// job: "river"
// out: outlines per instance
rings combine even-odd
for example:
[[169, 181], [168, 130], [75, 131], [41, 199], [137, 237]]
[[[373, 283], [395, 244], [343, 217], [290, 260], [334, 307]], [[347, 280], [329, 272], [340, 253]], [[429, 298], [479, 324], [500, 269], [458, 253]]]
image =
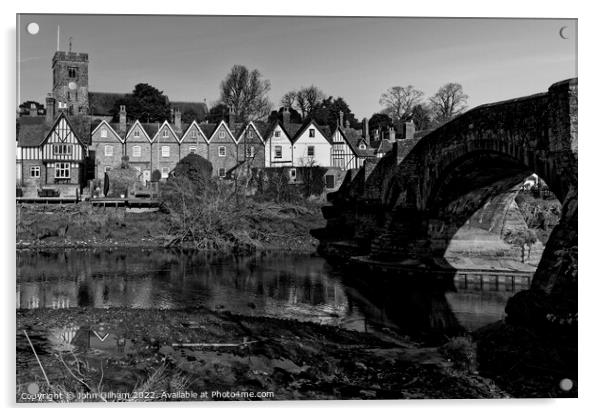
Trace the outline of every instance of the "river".
[[386, 328], [409, 334], [466, 330], [470, 331], [503, 318], [506, 301], [514, 293], [527, 287], [519, 285], [468, 282], [426, 283], [398, 276], [395, 283], [380, 281], [373, 276], [358, 276], [352, 271], [331, 265], [321, 257], [307, 254], [267, 253], [244, 256], [222, 256], [162, 249], [133, 249], [42, 251], [22, 250], [17, 252], [17, 309], [86, 307], [103, 308], [121, 307], [151, 309], [176, 309], [200, 307], [250, 316], [265, 316], [315, 322], [360, 331], [371, 331]]

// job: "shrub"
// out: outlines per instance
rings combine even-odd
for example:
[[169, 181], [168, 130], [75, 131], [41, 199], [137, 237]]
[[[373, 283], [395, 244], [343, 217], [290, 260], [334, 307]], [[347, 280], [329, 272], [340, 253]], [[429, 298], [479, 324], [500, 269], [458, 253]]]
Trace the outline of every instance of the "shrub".
[[158, 182], [161, 180], [162, 176], [161, 172], [157, 169], [155, 169], [151, 174], [151, 181], [154, 182]]
[[212, 172], [212, 164], [208, 160], [197, 154], [191, 153], [179, 161], [171, 174], [175, 177], [184, 176], [195, 184], [206, 183], [211, 178]]
[[473, 372], [477, 370], [477, 353], [476, 346], [470, 337], [466, 336], [458, 336], [452, 338], [445, 344], [438, 349], [448, 360], [452, 362], [455, 368], [462, 370]]

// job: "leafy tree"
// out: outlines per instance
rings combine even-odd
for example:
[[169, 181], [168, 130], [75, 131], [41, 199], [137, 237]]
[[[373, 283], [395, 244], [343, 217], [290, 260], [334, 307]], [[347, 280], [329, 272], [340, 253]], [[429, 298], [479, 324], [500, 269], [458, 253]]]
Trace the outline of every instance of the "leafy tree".
[[326, 124], [332, 129], [336, 128], [339, 121], [340, 113], [342, 110], [344, 117], [344, 119], [349, 122], [351, 128], [360, 128], [361, 124], [355, 117], [354, 113], [352, 113], [348, 105], [343, 98], [339, 97], [335, 99], [331, 96], [321, 102], [318, 108], [315, 109], [311, 115], [315, 119], [318, 124]]
[[417, 105], [422, 101], [424, 94], [422, 91], [416, 89], [411, 85], [405, 86], [407, 87], [396, 86], [389, 88], [386, 92], [382, 94], [379, 102], [384, 108], [383, 113], [387, 114], [396, 123], [407, 120], [411, 118], [411, 111], [413, 107]]
[[375, 113], [368, 121], [370, 131], [378, 129], [381, 131], [388, 131], [390, 127], [393, 127], [393, 121], [388, 115], [380, 113]]
[[[278, 120], [283, 122], [283, 113], [285, 107], [281, 107], [278, 111], [275, 110], [271, 112], [268, 118], [268, 123], [272, 123]], [[302, 116], [293, 108], [289, 108], [290, 118], [290, 123], [302, 123]]]
[[192, 123], [194, 120], [199, 121], [203, 121], [201, 118], [201, 114], [200, 114], [192, 108], [188, 108], [182, 112], [181, 118], [183, 123]]
[[144, 83], [139, 83], [134, 88], [133, 92], [127, 95], [123, 98], [116, 101], [111, 112], [114, 121], [118, 121], [120, 108], [121, 105], [126, 105], [128, 117], [132, 119], [137, 119], [146, 122], [162, 122], [170, 119], [171, 111], [170, 103], [168, 97], [161, 91], [151, 85]]
[[45, 114], [45, 112], [44, 105], [36, 101], [30, 100], [28, 100], [19, 105], [19, 115], [29, 115], [29, 111], [30, 109], [32, 104], [36, 106], [35, 107], [38, 112], [38, 113]]
[[281, 100], [281, 105], [286, 107], [287, 106], [295, 109], [301, 114], [301, 118], [304, 120], [309, 117], [313, 116], [314, 111], [319, 107], [321, 103], [326, 97], [325, 95], [317, 86], [312, 85], [308, 87], [303, 87], [298, 90], [293, 90], [285, 94]]
[[221, 92], [220, 101], [228, 107], [232, 109], [237, 118], [237, 121], [242, 122], [264, 118], [270, 113], [272, 106], [267, 95], [271, 87], [270, 81], [262, 79], [262, 74], [256, 69], [251, 71], [242, 65], [234, 65], [229, 73], [221, 83], [220, 88]]
[[228, 106], [222, 103], [217, 103], [213, 105], [209, 111], [207, 118], [207, 121], [211, 123], [218, 123], [222, 120], [228, 120], [229, 115], [229, 111]]
[[462, 85], [458, 83], [448, 83], [443, 86], [429, 99], [433, 114], [434, 121], [438, 124], [442, 124], [464, 111], [469, 96], [464, 93]]

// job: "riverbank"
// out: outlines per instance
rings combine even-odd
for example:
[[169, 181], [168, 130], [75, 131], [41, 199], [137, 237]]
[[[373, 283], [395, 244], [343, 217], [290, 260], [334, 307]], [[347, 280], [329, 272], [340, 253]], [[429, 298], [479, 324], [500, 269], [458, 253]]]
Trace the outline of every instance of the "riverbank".
[[[170, 214], [162, 211], [132, 212], [123, 207], [117, 208], [92, 207], [89, 203], [67, 205], [17, 205], [17, 221], [16, 249], [137, 247], [150, 248], [170, 246], [186, 248], [198, 248], [193, 241], [174, 241], [174, 234]], [[283, 250], [287, 251], [314, 252], [317, 246], [317, 240], [310, 236], [309, 230], [322, 226], [324, 222], [319, 203], [307, 203], [302, 206], [289, 204], [261, 203], [252, 203], [241, 206], [236, 219], [239, 225], [235, 231], [229, 231], [219, 237], [225, 251], [242, 252]]]
[[[378, 335], [345, 330], [335, 327], [280, 319], [242, 316], [206, 309], [161, 310], [76, 308], [59, 310], [17, 310], [17, 401], [27, 403], [32, 382], [42, 393], [62, 393], [65, 399], [68, 393], [104, 393], [106, 399], [134, 401], [142, 398], [133, 398], [131, 392], [145, 390], [147, 400], [194, 399], [182, 396], [186, 393], [197, 393], [196, 400], [222, 400], [230, 398], [211, 396], [213, 392], [239, 392], [244, 395], [233, 399], [293, 400], [313, 399], [501, 398], [508, 396], [490, 381], [475, 374], [459, 360], [453, 360], [448, 349], [427, 347], [392, 333]], [[23, 332], [28, 333], [49, 380], [49, 387]], [[244, 392], [265, 392], [263, 398], [248, 398]]]

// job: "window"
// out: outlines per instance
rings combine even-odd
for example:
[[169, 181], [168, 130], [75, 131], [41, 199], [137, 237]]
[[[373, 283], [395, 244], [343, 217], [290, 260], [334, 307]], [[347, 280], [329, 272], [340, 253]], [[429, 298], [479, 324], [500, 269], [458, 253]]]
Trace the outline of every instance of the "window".
[[364, 150], [366, 149], [366, 145], [362, 143], [359, 145], [359, 149]]
[[290, 169], [289, 174], [291, 179], [294, 180], [296, 179], [296, 169], [292, 168], [294, 169]]
[[252, 129], [248, 129], [247, 132], [247, 138], [253, 138], [254, 136], [253, 130]]
[[246, 149], [246, 157], [249, 158], [253, 158], [255, 155], [255, 147], [253, 146], [247, 146]]
[[189, 153], [196, 153], [196, 147], [192, 146], [190, 146], [189, 149]]
[[56, 163], [55, 168], [55, 178], [63, 179], [67, 179], [70, 178], [70, 163]]
[[226, 169], [224, 168], [219, 168], [218, 173], [219, 177], [223, 178], [224, 177], [226, 176]]
[[220, 130], [218, 134], [218, 137], [221, 138], [225, 138], [226, 135], [225, 132], [226, 131]]
[[111, 145], [105, 145], [104, 150], [104, 155], [108, 157], [113, 156], [113, 146]]
[[137, 146], [133, 146], [132, 150], [133, 154], [133, 157], [141, 157], [141, 146], [135, 145]]
[[308, 146], [307, 151], [308, 157], [314, 157], [315, 153], [315, 147], [313, 146]]
[[53, 145], [53, 151], [54, 155], [68, 155], [72, 154], [72, 145], [68, 144], [57, 144]]
[[281, 159], [282, 157], [282, 146], [275, 146], [275, 159]]
[[168, 146], [162, 146], [161, 149], [161, 153], [162, 157], [169, 157], [170, 155], [170, 147]]
[[40, 176], [40, 166], [31, 166], [30, 169], [30, 177], [35, 178], [39, 178]]
[[226, 155], [226, 147], [224, 146], [219, 146], [218, 149], [218, 156], [221, 157], [225, 157]]
[[191, 132], [191, 137], [193, 138], [197, 138], [197, 131], [193, 129]]
[[169, 168], [167, 167], [162, 167], [161, 170], [161, 177], [163, 178], [167, 178], [169, 175]]
[[276, 137], [280, 137], [281, 132], [279, 131], [275, 131], [274, 136]]
[[106, 173], [110, 171], [111, 169], [111, 167], [109, 166], [105, 166], [104, 171]]
[[325, 176], [326, 188], [330, 189], [334, 188], [335, 184], [335, 179], [334, 175], [327, 175]]
[[68, 67], [68, 77], [71, 78], [76, 78], [77, 76], [78, 68], [76, 67]]
[[106, 128], [102, 128], [100, 134], [101, 138], [107, 138], [107, 130]]
[[314, 136], [315, 138], [315, 129], [309, 129], [309, 137], [313, 138]]
[[169, 137], [168, 130], [169, 129], [165, 128], [162, 133], [163, 138], [165, 138]]
[[134, 137], [138, 138], [139, 136], [140, 138], [140, 132], [137, 128], [134, 132]]

